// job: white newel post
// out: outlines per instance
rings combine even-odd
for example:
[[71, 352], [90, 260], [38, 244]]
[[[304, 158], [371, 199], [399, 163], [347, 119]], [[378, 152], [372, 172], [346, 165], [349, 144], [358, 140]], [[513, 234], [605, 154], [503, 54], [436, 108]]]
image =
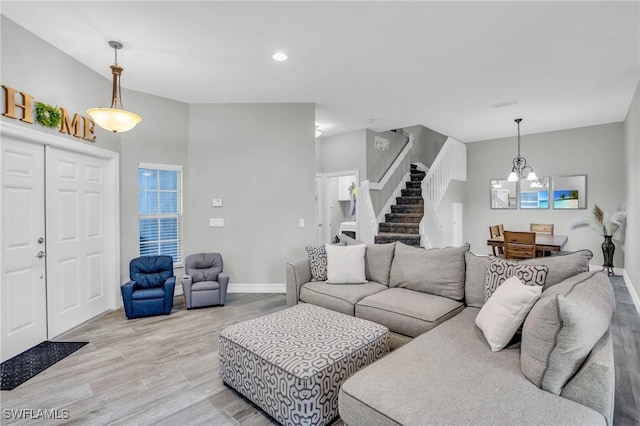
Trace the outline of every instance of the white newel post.
[[358, 191], [358, 200], [359, 204], [356, 209], [358, 233], [357, 239], [368, 244], [373, 244], [378, 233], [378, 225], [370, 196], [370, 184], [369, 180], [361, 181]]

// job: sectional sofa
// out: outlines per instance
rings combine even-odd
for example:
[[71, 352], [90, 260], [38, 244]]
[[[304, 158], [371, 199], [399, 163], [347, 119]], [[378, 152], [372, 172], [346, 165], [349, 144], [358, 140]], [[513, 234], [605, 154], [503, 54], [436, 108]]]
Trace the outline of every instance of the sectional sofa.
[[309, 303], [382, 324], [391, 330], [393, 353], [358, 372], [344, 383], [339, 394], [340, 417], [349, 425], [488, 424], [549, 424], [610, 425], [612, 418], [614, 391], [614, 370], [611, 337], [608, 329], [614, 307], [613, 291], [607, 276], [601, 272], [588, 272], [591, 251], [584, 250], [561, 256], [531, 259], [520, 263], [536, 270], [545, 269], [544, 290], [531, 309], [517, 338], [503, 350], [493, 352], [475, 321], [485, 302], [488, 274], [504, 273], [498, 260], [469, 253], [469, 246], [425, 250], [394, 243], [367, 246], [365, 256], [366, 284], [331, 284], [321, 281], [313, 281], [309, 259], [287, 264], [287, 300], [289, 307], [298, 303]]

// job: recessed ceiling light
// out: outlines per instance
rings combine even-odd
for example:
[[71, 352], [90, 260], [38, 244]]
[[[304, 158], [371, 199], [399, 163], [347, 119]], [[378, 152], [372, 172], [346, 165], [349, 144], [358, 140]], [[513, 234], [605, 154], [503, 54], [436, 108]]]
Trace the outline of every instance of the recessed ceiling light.
[[277, 52], [272, 56], [274, 60], [279, 61], [284, 61], [288, 58], [286, 54], [282, 52]]

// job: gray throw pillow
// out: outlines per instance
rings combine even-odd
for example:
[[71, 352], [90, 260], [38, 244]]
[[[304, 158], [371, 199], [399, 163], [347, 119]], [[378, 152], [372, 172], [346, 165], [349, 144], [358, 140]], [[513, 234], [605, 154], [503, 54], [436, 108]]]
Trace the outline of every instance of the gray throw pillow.
[[526, 285], [535, 285], [544, 286], [549, 269], [546, 265], [527, 265], [520, 262], [515, 262], [491, 256], [489, 258], [489, 267], [486, 274], [485, 285], [485, 302], [489, 299], [495, 290], [505, 281], [512, 276], [516, 276]]
[[459, 247], [453, 247], [426, 249], [413, 247], [397, 242], [391, 268], [389, 287], [397, 287], [404, 288], [445, 297], [456, 300], [462, 300], [464, 296], [465, 272], [465, 260], [464, 253], [469, 251], [469, 243]]
[[565, 280], [580, 273], [589, 271], [589, 262], [594, 254], [589, 250], [584, 249], [567, 254], [523, 260], [521, 263], [531, 265], [546, 265], [549, 269], [546, 280], [544, 290]]
[[391, 265], [394, 256], [395, 248], [395, 243], [391, 243], [387, 244], [373, 244], [367, 245], [365, 256], [365, 273], [367, 281], [374, 281], [387, 286], [389, 285], [389, 281]]
[[[326, 250], [324, 245], [319, 245], [317, 246], [307, 246], [306, 249], [308, 256], [310, 265], [311, 275], [311, 281], [327, 281], [327, 259]], [[340, 242], [335, 245], [342, 246], [348, 245], [344, 242]]]
[[582, 273], [544, 291], [541, 297], [532, 308], [524, 323], [521, 342], [521, 369], [525, 376], [538, 387], [558, 395], [569, 380], [579, 369], [595, 345], [608, 329], [615, 306], [613, 289], [606, 274], [599, 271]]
[[489, 260], [488, 256], [478, 256], [470, 252], [466, 252], [465, 255], [466, 270], [465, 285], [465, 304], [468, 306], [480, 308], [485, 304], [485, 288], [486, 274], [489, 267]]

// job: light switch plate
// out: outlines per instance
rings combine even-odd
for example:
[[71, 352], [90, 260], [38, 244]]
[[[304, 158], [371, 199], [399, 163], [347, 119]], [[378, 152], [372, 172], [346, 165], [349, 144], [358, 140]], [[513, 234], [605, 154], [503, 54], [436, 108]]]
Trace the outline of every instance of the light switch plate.
[[305, 226], [305, 222], [303, 218], [300, 218], [299, 221], [299, 227], [303, 227]]
[[223, 200], [221, 199], [215, 199], [215, 197], [212, 201], [212, 206], [215, 207], [222, 207], [223, 203]]
[[224, 219], [222, 218], [210, 218], [209, 226], [212, 227], [223, 227], [224, 225]]

